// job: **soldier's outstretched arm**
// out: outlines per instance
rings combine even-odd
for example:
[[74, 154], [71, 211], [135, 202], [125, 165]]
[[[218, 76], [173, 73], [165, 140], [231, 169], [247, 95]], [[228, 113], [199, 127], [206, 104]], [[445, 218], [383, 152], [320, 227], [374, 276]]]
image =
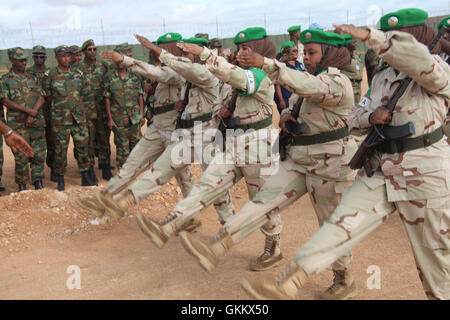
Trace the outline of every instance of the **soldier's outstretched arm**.
[[19, 151], [24, 154], [28, 157], [33, 157], [34, 153], [31, 147], [23, 138], [23, 137], [17, 134], [4, 123], [0, 120], [0, 133], [5, 136], [5, 141], [8, 146], [15, 152]]

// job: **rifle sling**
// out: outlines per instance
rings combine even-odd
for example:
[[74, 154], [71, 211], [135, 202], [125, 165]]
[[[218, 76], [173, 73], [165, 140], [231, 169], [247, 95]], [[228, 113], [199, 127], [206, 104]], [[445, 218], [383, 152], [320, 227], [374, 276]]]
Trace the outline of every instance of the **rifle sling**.
[[408, 151], [427, 147], [439, 141], [443, 138], [443, 129], [444, 128], [440, 127], [431, 133], [425, 134], [417, 137], [411, 138], [407, 138], [395, 140], [385, 140], [378, 148], [379, 153], [385, 153], [389, 154], [400, 153]]

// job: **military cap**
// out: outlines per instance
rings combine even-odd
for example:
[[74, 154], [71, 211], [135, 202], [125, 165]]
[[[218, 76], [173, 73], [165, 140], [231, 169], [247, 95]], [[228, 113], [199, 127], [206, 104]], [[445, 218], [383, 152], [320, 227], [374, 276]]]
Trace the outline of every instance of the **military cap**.
[[260, 39], [263, 39], [267, 34], [265, 29], [261, 27], [251, 27], [237, 33], [234, 39], [234, 43], [237, 44]]
[[299, 25], [295, 25], [297, 26], [292, 26], [287, 30], [289, 34], [299, 31], [301, 31], [301, 26]]
[[66, 45], [61, 45], [57, 47], [56, 47], [54, 51], [56, 56], [67, 53], [70, 53], [70, 48]]
[[221, 48], [222, 46], [222, 42], [218, 38], [214, 38], [210, 40], [210, 47], [213, 48]]
[[32, 52], [33, 54], [35, 53], [46, 54], [46, 50], [44, 46], [40, 45], [37, 45], [32, 48]]
[[73, 45], [69, 47], [70, 51], [70, 53], [75, 54], [81, 51], [80, 47], [76, 45]]
[[90, 39], [88, 40], [87, 40], [82, 44], [81, 51], [84, 51], [87, 47], [91, 45], [95, 45], [94, 40]]
[[195, 44], [201, 46], [207, 46], [209, 41], [203, 38], [197, 38], [195, 37], [193, 38], [182, 39], [182, 42], [186, 43], [190, 43]]
[[209, 40], [209, 35], [205, 33], [197, 33], [196, 35], [195, 33], [195, 38], [202, 38], [208, 40]]
[[330, 45], [337, 46], [345, 45], [345, 41], [344, 37], [332, 32], [328, 32], [318, 29], [307, 29], [300, 33], [300, 40], [303, 44], [310, 43], [318, 43]]
[[283, 51], [284, 48], [288, 46], [291, 47], [295, 47], [295, 43], [292, 41], [285, 41], [287, 42], [283, 43], [282, 47], [281, 45], [280, 51]]
[[440, 23], [438, 25], [438, 29], [442, 28], [444, 26], [449, 27], [450, 25], [450, 16], [447, 17], [440, 21]]
[[7, 50], [7, 52], [9, 59], [15, 59], [20, 60], [27, 59], [27, 56], [26, 56], [23, 48], [19, 47], [14, 47], [16, 48], [11, 48]]
[[162, 43], [179, 42], [180, 40], [181, 42], [182, 38], [181, 34], [177, 33], [166, 33], [158, 38], [156, 43], [157, 43], [158, 46], [161, 42]]
[[408, 9], [403, 9], [393, 12], [387, 14], [381, 17], [379, 23], [379, 29], [386, 31], [389, 30], [397, 29], [401, 27], [419, 25], [424, 25], [425, 21], [428, 17], [428, 13], [426, 11], [416, 8], [406, 8]]

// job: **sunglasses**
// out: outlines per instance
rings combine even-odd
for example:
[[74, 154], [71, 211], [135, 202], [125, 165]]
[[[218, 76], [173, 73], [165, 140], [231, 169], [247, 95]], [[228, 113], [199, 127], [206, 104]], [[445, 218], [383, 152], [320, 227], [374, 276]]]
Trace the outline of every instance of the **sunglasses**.
[[93, 52], [97, 51], [97, 48], [88, 48], [87, 51], [93, 51]]
[[34, 56], [33, 54], [33, 58], [38, 58], [43, 59], [47, 57], [46, 55], [39, 55], [35, 54]]

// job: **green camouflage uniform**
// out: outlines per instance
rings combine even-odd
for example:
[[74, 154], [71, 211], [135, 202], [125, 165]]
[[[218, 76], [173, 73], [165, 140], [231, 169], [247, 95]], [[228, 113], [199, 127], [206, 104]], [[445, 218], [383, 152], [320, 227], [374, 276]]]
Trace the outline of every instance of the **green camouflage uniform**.
[[126, 77], [122, 79], [117, 69], [109, 71], [105, 77], [104, 90], [104, 96], [110, 99], [110, 105], [112, 118], [117, 127], [113, 127], [114, 137], [114, 142], [116, 146], [116, 163], [119, 169], [122, 167], [131, 151], [141, 138], [140, 125], [140, 121], [142, 118], [139, 105], [139, 98], [143, 93], [140, 75], [139, 76], [127, 70]]
[[[55, 156], [55, 147], [54, 136], [52, 132], [51, 117], [51, 104], [45, 101], [42, 109], [44, 114], [45, 122], [45, 137], [47, 146], [46, 163], [49, 168], [53, 167]], [[27, 73], [28, 72], [32, 74], [39, 79], [40, 84], [42, 87], [42, 82], [44, 75], [49, 69], [48, 67], [44, 67], [44, 72], [38, 70], [34, 64], [33, 66], [27, 69]]]
[[362, 62], [357, 54], [353, 53], [351, 59], [351, 63], [341, 70], [343, 74], [345, 74], [350, 80], [352, 84], [353, 91], [354, 97], [354, 104], [358, 104], [361, 98], [361, 84], [363, 77], [363, 66]]
[[380, 62], [380, 58], [379, 57], [374, 50], [373, 50], [369, 48], [366, 53], [365, 58], [365, 65], [368, 81], [369, 86], [371, 85], [372, 81], [372, 79]]
[[[29, 180], [29, 173], [28, 162], [30, 162], [31, 172], [31, 183], [44, 179], [44, 166], [46, 150], [45, 129], [45, 120], [43, 111], [41, 107], [31, 127], [26, 127], [26, 120], [28, 115], [22, 112], [9, 109], [7, 111], [7, 122], [8, 126], [25, 139], [30, 145], [34, 152], [34, 157], [30, 159], [20, 152], [15, 152], [15, 182], [18, 184], [26, 184]], [[31, 73], [26, 72], [20, 76], [11, 70], [3, 76], [0, 83], [1, 92], [0, 97], [8, 99], [26, 108], [33, 109], [39, 97], [43, 95], [41, 83], [38, 78]]]
[[43, 80], [43, 87], [44, 93], [47, 97], [51, 97], [51, 111], [52, 131], [55, 137], [55, 159], [54, 168], [57, 175], [65, 175], [67, 164], [67, 149], [69, 144], [70, 136], [72, 136], [77, 161], [80, 173], [89, 170], [90, 166], [88, 151], [89, 134], [86, 124], [86, 116], [82, 98], [86, 93], [84, 88], [85, 84], [83, 74], [79, 71], [72, 71], [70, 69], [66, 72], [61, 71], [59, 67], [55, 67], [47, 72]]
[[86, 82], [86, 95], [84, 99], [84, 104], [86, 109], [87, 125], [89, 133], [89, 159], [92, 167], [95, 163], [95, 156], [97, 151], [99, 161], [99, 165], [110, 165], [110, 153], [111, 155], [109, 136], [110, 138], [110, 131], [107, 125], [107, 116], [104, 104], [104, 99], [103, 95], [104, 91], [103, 84], [107, 70], [103, 62], [97, 61], [93, 65], [89, 65], [85, 60], [80, 63], [79, 70], [82, 72]]
[[[308, 274], [316, 273], [326, 268], [338, 257], [361, 241], [384, 222], [397, 210], [404, 225], [410, 241], [420, 279], [427, 297], [431, 299], [450, 299], [450, 193], [449, 189], [450, 173], [450, 147], [444, 138], [429, 146], [399, 153], [384, 153], [372, 159], [379, 167], [371, 179], [361, 170], [356, 181], [345, 193], [341, 202], [330, 218], [297, 253], [294, 261]], [[450, 94], [449, 78], [450, 68], [439, 56], [430, 54], [428, 49], [408, 33], [395, 31], [384, 32], [371, 28], [369, 36], [365, 43], [391, 66], [377, 73], [372, 80], [371, 101], [366, 107], [355, 106], [348, 116], [349, 126], [352, 131], [366, 133], [370, 127], [369, 115], [386, 101], [386, 97], [391, 97], [399, 82], [408, 75], [413, 79], [403, 95], [399, 100], [393, 113], [391, 125], [396, 126], [412, 121], [416, 130], [413, 138], [434, 132], [444, 125], [446, 119]]]

